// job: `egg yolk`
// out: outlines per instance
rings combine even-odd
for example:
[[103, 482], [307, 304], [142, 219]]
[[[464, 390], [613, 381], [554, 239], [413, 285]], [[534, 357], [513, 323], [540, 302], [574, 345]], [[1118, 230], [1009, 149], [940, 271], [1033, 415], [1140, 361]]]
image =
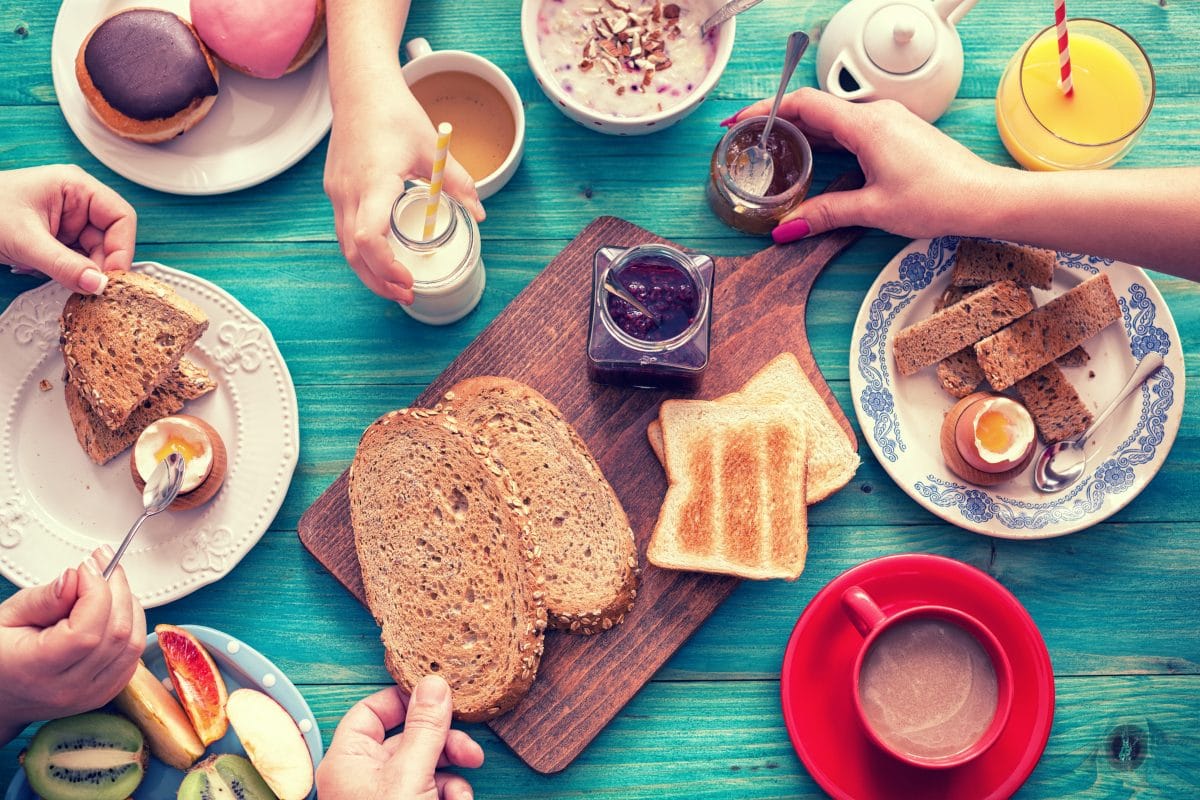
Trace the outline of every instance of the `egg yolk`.
[[1013, 437], [1010, 421], [1007, 416], [1000, 412], [993, 410], [987, 410], [979, 417], [976, 424], [975, 436], [981, 446], [989, 452], [1000, 454], [1008, 451], [1013, 446]]
[[168, 438], [165, 444], [159, 449], [155, 455], [155, 461], [160, 462], [166, 458], [170, 453], [177, 453], [187, 461], [193, 460], [199, 457], [203, 454], [202, 450], [184, 439], [172, 436]]

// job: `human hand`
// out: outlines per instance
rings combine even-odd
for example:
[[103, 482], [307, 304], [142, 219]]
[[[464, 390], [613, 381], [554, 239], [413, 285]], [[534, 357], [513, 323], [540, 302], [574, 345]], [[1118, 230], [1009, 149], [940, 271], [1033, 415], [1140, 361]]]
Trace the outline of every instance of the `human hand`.
[[[812, 88], [802, 88], [784, 97], [778, 114], [797, 125], [817, 148], [843, 148], [856, 155], [867, 181], [862, 190], [825, 193], [809, 197], [783, 220], [773, 232], [774, 241], [784, 243], [837, 228], [860, 225], [914, 238], [966, 232], [968, 214], [979, 207], [1004, 168], [988, 163], [893, 100], [856, 104]], [[771, 100], [763, 100], [737, 113], [727, 124], [744, 117], [768, 114]]]
[[136, 232], [136, 214], [132, 206], [116, 192], [74, 165], [51, 165], [0, 172], [0, 263], [8, 263], [18, 270], [41, 272], [72, 290], [86, 294], [99, 294], [108, 282], [105, 272], [131, 268]]
[[122, 567], [118, 567], [106, 582], [100, 574], [114, 554], [107, 546], [93, 552], [80, 567], [67, 569], [53, 584], [23, 589], [0, 604], [0, 744], [18, 733], [25, 725], [36, 720], [58, 718], [94, 709], [108, 703], [129, 683], [146, 643], [146, 619], [141, 605], [133, 595]]
[[[382, 690], [353, 705], [338, 725], [329, 748], [316, 772], [318, 796], [323, 800], [469, 800], [474, 796], [469, 784], [462, 776], [435, 770], [448, 766], [473, 768], [481, 766], [485, 758], [481, 747], [464, 732], [450, 728], [452, 704], [449, 686], [440, 676], [430, 675], [419, 681], [410, 699], [396, 686]], [[386, 738], [386, 731], [401, 724], [405, 727], [401, 733]]]
[[[367, 287], [380, 296], [409, 305], [413, 301], [411, 272], [394, 256], [389, 241], [391, 210], [395, 199], [403, 190], [406, 178], [430, 178], [437, 136], [433, 125], [406, 87], [398, 65], [393, 74], [356, 81], [350, 96], [338, 97], [325, 167], [324, 186], [334, 209], [336, 233], [346, 260]], [[450, 156], [444, 172], [444, 191], [458, 199], [479, 222], [485, 217], [472, 179], [465, 169]], [[373, 96], [374, 86], [397, 87], [387, 97]]]

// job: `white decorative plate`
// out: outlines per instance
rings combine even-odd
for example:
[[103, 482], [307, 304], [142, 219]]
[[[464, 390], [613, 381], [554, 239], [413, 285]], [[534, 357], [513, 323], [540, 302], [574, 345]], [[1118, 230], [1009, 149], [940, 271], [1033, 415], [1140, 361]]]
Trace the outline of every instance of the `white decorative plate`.
[[966, 485], [945, 466], [940, 449], [940, 424], [955, 400], [942, 390], [932, 366], [906, 378], [895, 374], [891, 342], [898, 331], [932, 314], [935, 302], [947, 286], [958, 245], [957, 236], [914, 241], [900, 251], [881, 272], [862, 303], [850, 344], [850, 388], [860, 427], [878, 460], [897, 484], [922, 506], [959, 527], [994, 536], [1018, 539], [1048, 538], [1084, 529], [1113, 515], [1141, 492], [1163, 464], [1178, 432], [1184, 401], [1184, 363], [1178, 331], [1163, 298], [1142, 269], [1111, 260], [1060, 252], [1051, 291], [1033, 290], [1039, 305], [1099, 272], [1107, 272], [1123, 316], [1084, 345], [1092, 359], [1084, 366], [1063, 370], [1087, 406], [1098, 413], [1115, 396], [1142, 357], [1153, 350], [1163, 354], [1166, 364], [1110, 418], [1088, 446], [1088, 470], [1080, 481], [1060, 494], [1042, 495], [1032, 484], [1032, 465], [1018, 477], [994, 487]]
[[[147, 261], [134, 268], [165, 282], [205, 311], [211, 324], [188, 356], [207, 369], [219, 385], [215, 391], [186, 405], [185, 412], [203, 418], [218, 431], [226, 445], [230, 462], [225, 483], [212, 501], [190, 511], [164, 513], [147, 520], [122, 560], [136, 595], [146, 607], [162, 606], [226, 575], [259, 540], [281, 506], [297, 462], [299, 447], [297, 401], [290, 374], [266, 326], [226, 292], [198, 277]], [[60, 312], [70, 292], [54, 282], [19, 295], [0, 317], [0, 573], [21, 587], [49, 582], [105, 542], [115, 547], [142, 510], [141, 497], [131, 481], [127, 451], [103, 466], [96, 466], [78, 444], [65, 407], [62, 357], [58, 345]]]
[[190, 131], [164, 144], [148, 145], [124, 139], [106, 129], [91, 113], [75, 76], [75, 60], [82, 42], [97, 24], [112, 14], [129, 7], [154, 7], [170, 10], [188, 19], [189, 0], [63, 0], [56, 22], [51, 55], [54, 88], [65, 119], [81, 143], [101, 162], [129, 180], [160, 191], [189, 195], [220, 194], [250, 187], [282, 173], [310, 152], [331, 128], [332, 114], [329, 91], [327, 54], [324, 47], [303, 69], [275, 80], [254, 79], [221, 64], [219, 96], [209, 114]]

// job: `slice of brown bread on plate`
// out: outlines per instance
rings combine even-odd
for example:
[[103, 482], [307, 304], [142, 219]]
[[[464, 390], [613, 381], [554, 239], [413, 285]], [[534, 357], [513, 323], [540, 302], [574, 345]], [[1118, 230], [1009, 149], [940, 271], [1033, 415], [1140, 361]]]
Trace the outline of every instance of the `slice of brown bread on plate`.
[[[860, 463], [860, 458], [851, 446], [849, 439], [829, 408], [803, 370], [794, 354], [787, 352], [778, 355], [765, 365], [737, 391], [715, 399], [717, 403], [758, 407], [782, 404], [789, 406], [808, 423], [807, 487], [806, 502], [811, 505], [825, 499], [846, 485], [854, 475]], [[647, 427], [647, 438], [660, 463], [664, 463], [662, 423], [656, 418]]]
[[976, 358], [973, 347], [967, 347], [945, 358], [937, 364], [936, 372], [939, 382], [945, 391], [955, 397], [962, 398], [974, 393], [986, 380]]
[[351, 466], [348, 491], [353, 531], [368, 606], [380, 626], [387, 670], [406, 693], [426, 674], [439, 673], [452, 687], [455, 717], [465, 721], [485, 721], [511, 708], [532, 684], [541, 658], [546, 617], [542, 594], [541, 564], [525, 529], [525, 513], [510, 487], [508, 473], [482, 454], [485, 450], [461, 432], [452, 417], [431, 410], [405, 409], [382, 416], [364, 432]]
[[1048, 445], [1083, 434], [1092, 423], [1094, 415], [1083, 403], [1077, 392], [1054, 362], [1044, 366], [1032, 374], [1016, 382], [1013, 387], [1032, 416], [1042, 440]]
[[976, 357], [989, 383], [998, 391], [1005, 389], [1071, 350], [1096, 334], [1105, 327], [1120, 318], [1120, 309], [1106, 274], [1101, 273], [1077, 285], [1000, 331], [975, 344]]
[[807, 550], [806, 468], [809, 425], [788, 406], [751, 407], [707, 401], [664, 401], [661, 412], [668, 490], [648, 548], [647, 558], [658, 566], [671, 569], [724, 573], [752, 579], [797, 579], [804, 568]]
[[903, 376], [910, 375], [945, 358], [991, 334], [1031, 311], [1034, 305], [1028, 290], [1011, 281], [999, 281], [900, 331], [893, 340], [893, 356], [898, 373]]
[[97, 296], [74, 294], [66, 301], [60, 321], [62, 349], [69, 376], [98, 417], [110, 429], [120, 428], [130, 415], [173, 370], [206, 329], [209, 321], [201, 309], [179, 295], [169, 286], [147, 275], [131, 272], [113, 272], [103, 293]]
[[134, 444], [142, 431], [152, 423], [181, 410], [186, 402], [200, 397], [214, 390], [217, 386], [205, 369], [185, 358], [164, 382], [154, 389], [149, 397], [133, 411], [122, 426], [115, 430], [109, 429], [95, 414], [75, 384], [69, 380], [64, 383], [67, 409], [79, 443], [90, 458], [97, 464], [104, 464]]
[[527, 385], [507, 378], [483, 376], [460, 381], [445, 394], [446, 408], [466, 430], [480, 438], [490, 450], [490, 456], [506, 468], [515, 481], [526, 509], [532, 541], [540, 548], [544, 565], [546, 606], [553, 626], [575, 633], [590, 634], [607, 630], [622, 621], [635, 600], [638, 572], [638, 552], [629, 522], [618, 498], [584, 442], [550, 401]]
[[982, 286], [1001, 280], [1012, 280], [1022, 286], [1032, 286], [1042, 289], [1050, 289], [1057, 262], [1057, 254], [1052, 250], [999, 242], [963, 238], [959, 244], [951, 274], [951, 285], [958, 287], [971, 287]]

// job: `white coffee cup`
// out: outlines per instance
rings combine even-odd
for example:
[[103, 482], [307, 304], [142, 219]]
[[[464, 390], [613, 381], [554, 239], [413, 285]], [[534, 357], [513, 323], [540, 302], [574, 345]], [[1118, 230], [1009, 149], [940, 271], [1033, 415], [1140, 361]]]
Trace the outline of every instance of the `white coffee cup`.
[[522, 100], [513, 82], [498, 66], [481, 56], [461, 50], [433, 50], [425, 38], [415, 38], [406, 44], [405, 51], [409, 60], [403, 68], [404, 80], [410, 86], [422, 78], [442, 72], [463, 72], [479, 77], [495, 88], [506, 102], [513, 117], [515, 128], [514, 142], [506, 158], [496, 170], [476, 182], [476, 188], [480, 199], [486, 199], [501, 189], [513, 176], [523, 156], [525, 133], [525, 117]]

